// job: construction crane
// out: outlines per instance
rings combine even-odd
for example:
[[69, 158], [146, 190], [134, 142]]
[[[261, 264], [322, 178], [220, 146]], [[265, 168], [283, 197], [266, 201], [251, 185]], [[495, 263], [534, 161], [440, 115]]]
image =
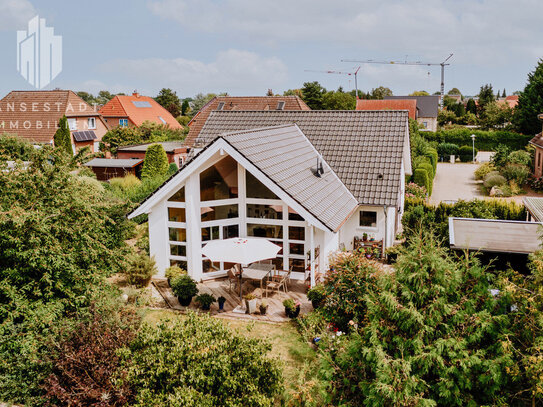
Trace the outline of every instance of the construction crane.
[[343, 59], [340, 61], [345, 62], [365, 63], [370, 64], [387, 64], [410, 65], [435, 66], [441, 66], [441, 77], [440, 100], [440, 107], [443, 107], [444, 89], [444, 67], [450, 65], [450, 63], [445, 63], [453, 56], [452, 52], [446, 59], [439, 63], [432, 63], [417, 61], [387, 61], [365, 60]]
[[306, 72], [314, 72], [319, 73], [336, 74], [343, 75], [354, 76], [355, 80], [356, 99], [359, 99], [358, 98], [357, 75], [361, 67], [359, 66], [352, 72], [346, 72], [330, 70], [303, 70]]

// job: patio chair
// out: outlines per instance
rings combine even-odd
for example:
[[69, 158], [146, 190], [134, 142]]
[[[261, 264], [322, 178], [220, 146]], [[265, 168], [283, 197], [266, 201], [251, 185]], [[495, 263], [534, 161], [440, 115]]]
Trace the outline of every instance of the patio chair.
[[227, 271], [227, 276], [229, 283], [229, 291], [232, 292], [232, 285], [236, 291], [239, 290], [239, 284], [241, 284], [239, 276], [239, 272], [237, 267], [235, 266], [233, 267]]
[[289, 271], [279, 271], [276, 275], [272, 276], [272, 279], [267, 282], [265, 289], [265, 296], [268, 297], [268, 290], [280, 292], [281, 287], [286, 294], [288, 291], [288, 283], [290, 282], [290, 278], [293, 267], [291, 267]]

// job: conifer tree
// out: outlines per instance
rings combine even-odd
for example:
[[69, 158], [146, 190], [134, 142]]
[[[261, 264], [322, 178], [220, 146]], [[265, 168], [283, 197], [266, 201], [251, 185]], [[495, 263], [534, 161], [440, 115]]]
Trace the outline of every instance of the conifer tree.
[[528, 81], [523, 91], [519, 95], [518, 105], [516, 106], [513, 118], [513, 123], [521, 133], [528, 135], [534, 135], [542, 130], [541, 123], [536, 117], [543, 112], [543, 59], [540, 59], [535, 70], [528, 74]]
[[150, 146], [149, 146], [146, 152], [143, 166], [142, 171], [142, 179], [151, 179], [157, 177], [162, 177], [166, 175], [169, 167], [168, 160], [166, 153], [164, 149], [161, 144], [155, 144]]
[[59, 119], [58, 128], [53, 138], [54, 142], [54, 146], [63, 150], [69, 155], [73, 155], [72, 145], [71, 140], [71, 135], [67, 119], [65, 115]]

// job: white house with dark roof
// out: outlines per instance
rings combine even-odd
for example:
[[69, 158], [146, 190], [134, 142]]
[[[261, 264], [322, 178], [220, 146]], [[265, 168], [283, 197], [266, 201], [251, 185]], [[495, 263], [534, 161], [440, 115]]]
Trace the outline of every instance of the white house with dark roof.
[[382, 249], [392, 246], [403, 210], [404, 178], [411, 170], [408, 122], [408, 113], [403, 111], [358, 112], [354, 111], [248, 112], [212, 112], [197, 140], [200, 146], [182, 168], [130, 214], [129, 219], [147, 213], [149, 220], [150, 252], [155, 258], [160, 277], [170, 265], [181, 265], [196, 281], [222, 276], [233, 265], [211, 262], [202, 255], [202, 246], [210, 240], [252, 236], [265, 238], [283, 247], [274, 262], [278, 269], [293, 269], [292, 278], [314, 280], [316, 272], [326, 270], [330, 253], [341, 249], [352, 250], [356, 240], [367, 234], [382, 244]]

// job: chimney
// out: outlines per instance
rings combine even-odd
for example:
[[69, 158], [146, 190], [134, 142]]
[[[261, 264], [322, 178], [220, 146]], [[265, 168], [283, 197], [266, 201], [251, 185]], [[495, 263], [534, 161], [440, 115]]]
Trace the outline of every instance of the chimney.
[[138, 97], [140, 96], [138, 92], [136, 91], [138, 90], [134, 90], [132, 96], [139, 98]]

